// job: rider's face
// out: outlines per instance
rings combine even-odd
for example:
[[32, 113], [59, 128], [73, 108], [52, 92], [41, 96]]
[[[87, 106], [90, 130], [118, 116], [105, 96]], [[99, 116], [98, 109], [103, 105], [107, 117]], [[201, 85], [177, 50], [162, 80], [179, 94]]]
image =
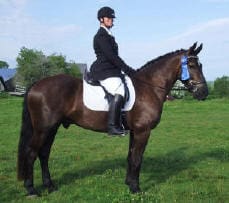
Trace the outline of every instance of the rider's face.
[[101, 19], [101, 23], [106, 27], [109, 28], [113, 27], [113, 18], [112, 18], [105, 17]]

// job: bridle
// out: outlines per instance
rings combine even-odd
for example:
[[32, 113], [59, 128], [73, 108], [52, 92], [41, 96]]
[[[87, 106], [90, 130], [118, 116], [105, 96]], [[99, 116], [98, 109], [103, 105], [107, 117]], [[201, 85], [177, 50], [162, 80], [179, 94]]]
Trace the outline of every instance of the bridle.
[[193, 93], [197, 91], [199, 86], [203, 84], [206, 84], [206, 81], [196, 81], [191, 79], [189, 71], [190, 67], [189, 66], [189, 60], [187, 60], [193, 58], [197, 59], [199, 67], [200, 66], [202, 66], [200, 62], [199, 61], [199, 57], [194, 55], [190, 55], [190, 56], [183, 55], [181, 58], [181, 72], [180, 79], [181, 81], [189, 91], [193, 92]]

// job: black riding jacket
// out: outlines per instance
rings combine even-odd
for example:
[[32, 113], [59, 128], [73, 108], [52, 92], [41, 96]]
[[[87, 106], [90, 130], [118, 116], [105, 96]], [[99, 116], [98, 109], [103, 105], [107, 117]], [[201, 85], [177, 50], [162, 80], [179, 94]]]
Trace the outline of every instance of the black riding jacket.
[[94, 81], [95, 80], [103, 80], [110, 77], [120, 77], [121, 71], [122, 71], [127, 74], [132, 70], [128, 65], [126, 65], [124, 61], [119, 57], [118, 52], [118, 46], [116, 42], [114, 37], [108, 34], [108, 32], [102, 27], [101, 26], [97, 33], [94, 37], [94, 44], [93, 42], [94, 49], [97, 59], [92, 65], [90, 69], [91, 75]]

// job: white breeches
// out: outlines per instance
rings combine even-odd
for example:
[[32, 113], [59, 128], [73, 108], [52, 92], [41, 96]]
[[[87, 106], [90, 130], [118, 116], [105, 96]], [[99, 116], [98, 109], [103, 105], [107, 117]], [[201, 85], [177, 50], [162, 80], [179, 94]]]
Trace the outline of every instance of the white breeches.
[[124, 84], [122, 82], [121, 78], [117, 77], [111, 77], [100, 81], [101, 85], [103, 85], [106, 89], [107, 91], [113, 95], [118, 94], [123, 96], [123, 98], [125, 94], [124, 93]]

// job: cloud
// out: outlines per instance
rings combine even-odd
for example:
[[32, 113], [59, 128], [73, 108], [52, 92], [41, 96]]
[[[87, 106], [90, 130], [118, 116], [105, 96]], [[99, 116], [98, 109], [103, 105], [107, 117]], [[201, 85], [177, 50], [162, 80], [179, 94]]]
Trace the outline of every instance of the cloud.
[[201, 56], [205, 69], [206, 77], [212, 80], [216, 78], [214, 77], [219, 77], [225, 75], [229, 75], [229, 70], [228, 68], [229, 64], [229, 60], [226, 53], [229, 53], [229, 45], [228, 41], [229, 31], [229, 18], [218, 19], [212, 20], [208, 22], [194, 26], [193, 27], [177, 37], [174, 37], [174, 39], [169, 39], [175, 42], [182, 41], [185, 45], [187, 41], [191, 43], [191, 40], [196, 41], [203, 42], [204, 46], [203, 52], [201, 52]]
[[30, 16], [26, 15], [25, 8], [26, 10], [27, 0], [1, 0], [0, 19], [0, 25], [1, 29], [0, 36], [0, 41], [1, 47], [4, 47], [4, 49], [0, 49], [0, 59], [6, 61], [14, 66], [15, 66], [15, 59], [17, 56], [21, 47], [25, 46], [25, 47], [38, 49], [44, 49], [49, 52], [54, 53], [54, 48], [61, 45], [65, 43], [65, 40], [76, 36], [80, 29], [79, 27], [73, 24], [57, 25], [52, 24], [50, 25], [41, 23], [35, 19]]
[[111, 0], [98, 0], [99, 3], [106, 3], [111, 2]]
[[200, 54], [200, 59], [204, 66], [204, 71], [208, 80], [213, 80], [217, 77], [220, 77], [224, 75], [229, 75], [229, 62], [228, 55], [224, 53], [229, 53], [229, 42], [228, 38], [229, 34], [229, 18], [222, 18], [220, 19], [215, 19], [189, 27], [188, 29], [179, 34], [155, 43], [135, 43], [129, 44], [124, 48], [123, 53], [126, 53], [126, 59], [131, 62], [134, 67], [139, 67], [145, 63], [147, 59], [148, 60], [152, 59], [152, 56], [156, 57], [175, 50], [182, 48], [187, 49], [195, 42], [203, 43], [204, 47]]
[[229, 0], [206, 0], [207, 2], [214, 3], [229, 3]]
[[191, 27], [186, 31], [180, 34], [165, 41], [161, 46], [174, 47], [180, 44], [184, 47], [189, 47], [194, 41], [203, 42], [204, 48], [200, 55], [201, 60], [204, 65], [204, 71], [208, 80], [213, 80], [217, 77], [220, 77], [224, 75], [229, 75], [229, 70], [228, 68], [229, 64], [229, 60], [226, 53], [229, 53], [229, 45], [228, 41], [229, 31], [229, 18], [224, 18], [220, 19], [216, 19], [200, 24]]
[[2, 14], [0, 15], [3, 15], [7, 13], [8, 13], [8, 15], [12, 16], [16, 16], [21, 13], [23, 13], [23, 11], [26, 6], [28, 2], [28, 0], [0, 0], [0, 10]]
[[[220, 19], [217, 19], [213, 20], [200, 24], [192, 26], [187, 30], [179, 35], [176, 36], [168, 40], [172, 41], [176, 41], [182, 39], [188, 40], [186, 39], [191, 38], [197, 37], [195, 38], [201, 38], [204, 40], [208, 39], [210, 42], [210, 40], [213, 42], [218, 42], [222, 40], [222, 38], [225, 39], [227, 38], [229, 31], [229, 18], [224, 18]], [[220, 37], [221, 37], [221, 39], [217, 39]]]

